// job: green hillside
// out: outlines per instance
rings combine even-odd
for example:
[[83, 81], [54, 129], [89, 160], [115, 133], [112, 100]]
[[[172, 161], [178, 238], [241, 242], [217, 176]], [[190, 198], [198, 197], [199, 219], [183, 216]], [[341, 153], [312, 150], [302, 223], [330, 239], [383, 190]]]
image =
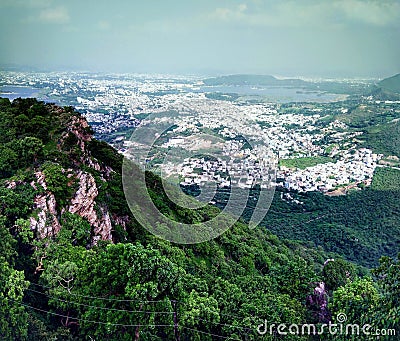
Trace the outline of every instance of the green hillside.
[[397, 122], [389, 123], [373, 127], [368, 130], [365, 135], [366, 146], [373, 148], [374, 151], [378, 153], [382, 153], [386, 155], [394, 155], [400, 158], [400, 121], [395, 121]]
[[[221, 236], [211, 241], [193, 245], [178, 245], [156, 238], [141, 227], [129, 212], [123, 193], [121, 175], [122, 157], [110, 146], [93, 138], [91, 129], [84, 118], [71, 107], [60, 107], [30, 99], [0, 100], [0, 340], [210, 340], [221, 339], [244, 340], [309, 340], [309, 336], [258, 334], [257, 327], [266, 320], [275, 323], [319, 323], [328, 321], [339, 312], [345, 312], [353, 323], [371, 323], [376, 327], [399, 327], [398, 300], [399, 263], [389, 258], [382, 259], [375, 282], [368, 278], [357, 278], [364, 273], [361, 269], [335, 255], [335, 260], [324, 264], [329, 255], [311, 243], [284, 240], [262, 228], [249, 230], [246, 224], [239, 222]], [[160, 178], [149, 173], [146, 178], [149, 192], [156, 206], [167, 216], [178, 221], [194, 223], [206, 220], [219, 212], [211, 206], [195, 211], [182, 208], [169, 201], [165, 193]], [[326, 289], [320, 294], [313, 289], [323, 280]]]
[[390, 92], [399, 93], [400, 95], [400, 74], [397, 74], [391, 77], [387, 78], [386, 78], [379, 82], [378, 85], [379, 86], [385, 90], [392, 91]]
[[[339, 94], [363, 94], [371, 91], [372, 83], [354, 83], [343, 81], [305, 81], [301, 79], [292, 78], [280, 79], [270, 75], [237, 74], [232, 75], [227, 75], [204, 79], [203, 82], [206, 86], [248, 86], [283, 87], [296, 88], [316, 92], [325, 92]], [[229, 92], [234, 92], [234, 87], [233, 89]]]

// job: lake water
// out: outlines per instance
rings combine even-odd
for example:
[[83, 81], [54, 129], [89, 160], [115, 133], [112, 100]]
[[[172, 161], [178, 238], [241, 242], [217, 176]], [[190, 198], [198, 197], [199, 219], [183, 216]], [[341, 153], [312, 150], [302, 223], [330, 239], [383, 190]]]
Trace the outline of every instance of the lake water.
[[[203, 86], [195, 90], [196, 92], [219, 93], [236, 93], [243, 99], [253, 99], [262, 101], [283, 103], [294, 102], [331, 102], [345, 99], [347, 95], [342, 95], [316, 91], [305, 90], [300, 88], [280, 87], [255, 87], [243, 85], [239, 86], [222, 86]], [[4, 97], [12, 100], [19, 97], [26, 98], [31, 97], [35, 97], [42, 100], [49, 100], [45, 95], [42, 89], [35, 88], [27, 86], [14, 86], [9, 85], [5, 86], [0, 86], [0, 97]], [[50, 100], [54, 102], [54, 98]]]
[[7, 98], [11, 100], [15, 100], [14, 99], [19, 97], [23, 98], [34, 97], [39, 97], [40, 89], [24, 86], [1, 86], [0, 89], [0, 97]]
[[221, 85], [217, 86], [202, 86], [198, 91], [203, 92], [235, 93], [242, 97], [250, 99], [253, 98], [261, 99], [267, 101], [284, 103], [291, 102], [329, 102], [343, 100], [347, 96], [340, 94], [335, 94], [318, 91], [311, 91], [299, 88], [283, 87], [258, 87], [242, 85], [238, 86], [232, 86]]

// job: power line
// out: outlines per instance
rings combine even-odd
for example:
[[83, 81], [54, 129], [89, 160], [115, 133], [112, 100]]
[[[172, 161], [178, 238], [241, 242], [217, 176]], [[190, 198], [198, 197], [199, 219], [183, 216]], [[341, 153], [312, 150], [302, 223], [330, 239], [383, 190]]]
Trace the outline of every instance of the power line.
[[195, 318], [195, 319], [207, 322], [208, 323], [209, 323], [222, 326], [235, 328], [240, 329], [247, 330], [251, 330], [251, 328], [250, 327], [246, 327], [238, 326], [227, 324], [210, 321], [199, 317]]
[[145, 313], [149, 314], [153, 313], [158, 314], [172, 314], [175, 312], [169, 312], [161, 311], [163, 312], [157, 311], [141, 311], [129, 310], [113, 308], [109, 308], [105, 307], [90, 305], [73, 301], [66, 300], [49, 295], [32, 289], [27, 288], [26, 290], [40, 294], [52, 299], [66, 303], [69, 303], [75, 305], [84, 306], [84, 307], [100, 309], [104, 310], [115, 311], [131, 313]]
[[[66, 303], [77, 305], [90, 308], [94, 308], [104, 310], [124, 312], [128, 313], [149, 314], [175, 314], [174, 310], [170, 312], [162, 311], [151, 311], [145, 310], [141, 311], [112, 308], [90, 305], [74, 301], [66, 300], [32, 289], [27, 288], [26, 290], [39, 294], [43, 295], [49, 298]], [[81, 297], [88, 298], [111, 301], [116, 302], [131, 302], [144, 303], [148, 302], [152, 303], [161, 302], [165, 302], [165, 300], [158, 300], [142, 301], [121, 299], [116, 299], [92, 296], [73, 294], [75, 293], [67, 293], [70, 295]], [[252, 329], [249, 327], [244, 327], [228, 324], [210, 321], [199, 317], [195, 317], [196, 320], [205, 322], [216, 325], [239, 329], [243, 331], [249, 331]], [[217, 313], [221, 316], [226, 316], [238, 319], [243, 319], [243, 317], [231, 314], [227, 314], [221, 312]], [[67, 318], [67, 316], [51, 312], [37, 308], [32, 307], [30, 308], [34, 309], [51, 314]], [[51, 289], [51, 287], [34, 283], [30, 283], [40, 287], [47, 288]], [[183, 303], [182, 301], [175, 300], [171, 300], [171, 302], [176, 303], [178, 302]], [[87, 321], [85, 322], [99, 323], [103, 323], [96, 321]], [[255, 317], [250, 315], [249, 318], [254, 321]], [[218, 335], [214, 335], [221, 338], [229, 338]], [[201, 333], [205, 333], [204, 331], [195, 330]], [[73, 319], [84, 321], [82, 319], [74, 318]], [[169, 326], [176, 327], [175, 325], [167, 325]], [[190, 327], [185, 327], [181, 327], [187, 329]], [[30, 307], [30, 306], [23, 304], [26, 306]], [[207, 333], [211, 335], [213, 334]], [[72, 318], [68, 317], [70, 319]]]
[[[13, 302], [25, 307], [31, 309], [47, 314], [64, 318], [71, 320], [89, 323], [112, 326], [121, 327], [148, 327], [146, 328], [153, 327], [175, 327], [175, 324], [147, 324], [149, 325], [141, 324], [126, 324], [118, 323], [104, 322], [73, 317], [39, 308], [20, 302], [14, 300], [9, 298]], [[222, 339], [231, 339], [231, 336], [224, 336], [208, 332], [203, 331], [196, 329], [184, 326], [179, 326], [183, 329], [185, 329], [203, 334]], [[236, 339], [239, 340], [241, 339]]]
[[24, 303], [13, 300], [9, 298], [8, 299], [22, 306], [48, 314], [72, 320], [81, 321], [81, 322], [99, 324], [112, 326], [129, 327], [172, 327], [175, 325], [159, 324], [146, 325], [142, 324], [129, 324], [115, 323], [96, 321], [73, 317], [61, 314], [34, 307]]
[[[327, 216], [341, 215], [345, 215], [345, 213], [326, 213], [328, 214], [321, 215], [308, 220], [304, 222], [301, 222], [297, 224], [293, 224], [288, 226], [289, 227], [297, 227], [308, 224], [314, 221], [319, 220]], [[272, 228], [277, 229], [277, 228], [282, 226], [283, 225], [277, 226], [270, 225]]]
[[[121, 309], [113, 308], [102, 307], [90, 305], [85, 304], [74, 301], [66, 300], [32, 289], [27, 288], [26, 290], [40, 294], [45, 296], [65, 303], [69, 303], [87, 307], [91, 308], [95, 308], [116, 311], [122, 311], [134, 313], [151, 313], [168, 314], [172, 314], [175, 312], [169, 312], [137, 311]], [[69, 292], [68, 295], [73, 295], [73, 296], [103, 300], [118, 302], [126, 302], [149, 303], [158, 303], [167, 302], [164, 300], [152, 300], [148, 301], [138, 300], [117, 299], [100, 297], [96, 296], [91, 296], [81, 295]], [[225, 316], [230, 317], [241, 320], [244, 318], [241, 316], [219, 312], [218, 314], [221, 316]], [[54, 289], [54, 288], [47, 286], [34, 283], [29, 283], [37, 286], [50, 289]], [[241, 328], [245, 329], [245, 327], [233, 326], [234, 325], [224, 324], [218, 323], [218, 324], [230, 327]], [[184, 303], [183, 301], [175, 300], [170, 300], [170, 302], [177, 303]], [[247, 317], [254, 321], [257, 318], [251, 315]], [[204, 321], [211, 322], [201, 318], [197, 318]], [[211, 323], [216, 323], [215, 321]]]
[[[139, 310], [128, 310], [124, 309], [112, 308], [97, 306], [81, 303], [74, 301], [66, 300], [43, 293], [36, 290], [31, 289], [27, 288], [28, 291], [43, 295], [51, 299], [66, 303], [69, 303], [73, 305], [77, 305], [85, 307], [111, 311], [116, 311], [130, 313], [153, 314], [175, 314], [175, 311], [161, 311]], [[221, 326], [229, 327], [234, 328], [246, 330], [250, 330], [250, 327], [244, 327], [227, 324], [211, 321], [199, 317], [195, 318], [195, 319], [207, 322], [213, 324]], [[219, 315], [229, 315], [225, 314], [219, 313]], [[241, 319], [241, 317], [237, 316], [235, 317]], [[252, 320], [255, 318], [251, 316]], [[233, 314], [228, 316], [234, 316]]]
[[[93, 299], [104, 300], [108, 301], [127, 302], [147, 303], [158, 303], [165, 302], [165, 300], [144, 300], [126, 299], [122, 299], [110, 298], [94, 296], [82, 295], [74, 293], [69, 292], [69, 295], [86, 298]], [[38, 284], [34, 283], [29, 283], [32, 284], [36, 286], [48, 289], [55, 289], [52, 287]], [[171, 300], [169, 301], [173, 302], [176, 300]]]
[[[73, 317], [39, 308], [32, 306], [28, 304], [9, 299], [10, 300], [22, 306], [44, 313], [64, 318], [71, 320], [97, 324], [113, 326], [120, 327], [172, 327], [176, 328], [177, 325], [173, 324], [153, 324], [149, 325], [141, 324], [128, 324], [118, 323], [104, 322]], [[129, 313], [161, 313], [174, 314], [174, 312], [162, 312], [140, 311], [133, 311], [118, 309], [102, 307], [81, 304], [77, 302], [73, 302], [60, 299], [53, 297], [55, 299], [68, 303], [76, 304], [88, 307], [116, 311], [123, 311]], [[196, 329], [184, 326], [179, 326], [181, 328], [222, 339], [229, 339], [232, 337], [225, 336], [203, 331]], [[195, 319], [222, 326], [231, 327], [235, 328], [251, 330], [249, 327], [243, 327], [209, 321], [205, 319], [197, 317]], [[45, 294], [31, 289], [27, 289], [34, 292], [45, 295]]]
[[[220, 312], [219, 315], [224, 316], [230, 317], [241, 320], [242, 319], [247, 317], [239, 316], [237, 315], [224, 313]], [[254, 321], [256, 318], [255, 316], [251, 315], [248, 316], [246, 316]]]
[[[91, 296], [81, 295], [69, 292], [68, 295], [71, 295], [79, 297], [89, 298], [101, 300], [107, 300], [119, 302], [126, 302], [149, 303], [158, 303], [167, 302], [164, 300], [152, 300], [148, 301], [138, 300], [139, 301], [134, 300], [118, 299], [107, 298], [95, 296]], [[39, 291], [27, 288], [26, 290], [38, 293], [54, 299], [67, 302], [61, 299]], [[245, 317], [232, 314], [230, 314], [219, 312], [219, 315], [224, 316], [230, 317], [238, 319], [242, 319]], [[47, 286], [41, 285], [34, 283], [29, 283], [31, 284], [45, 288], [51, 289], [55, 289], [54, 288]], [[185, 302], [178, 300], [170, 300], [170, 302], [183, 303]], [[66, 301], [69, 303], [74, 303], [79, 305], [85, 305], [80, 303], [73, 301]], [[247, 317], [253, 320], [257, 318], [251, 315]], [[96, 306], [91, 306], [89, 305], [89, 307], [98, 307]], [[136, 311], [132, 311], [130, 312], [134, 312]], [[122, 310], [125, 311], [127, 310]]]
[[[231, 339], [231, 337], [229, 336], [224, 336], [212, 333], [201, 331], [193, 328], [182, 326], [181, 327], [182, 329], [186, 329], [192, 331], [211, 336], [223, 339]], [[236, 339], [238, 340], [240, 341], [240, 339]]]

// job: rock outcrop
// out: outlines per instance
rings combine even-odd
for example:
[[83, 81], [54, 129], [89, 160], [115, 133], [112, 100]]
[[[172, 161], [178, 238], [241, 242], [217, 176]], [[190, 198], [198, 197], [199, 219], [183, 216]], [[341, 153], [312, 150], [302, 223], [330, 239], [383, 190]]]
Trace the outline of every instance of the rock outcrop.
[[313, 294], [309, 295], [306, 302], [309, 310], [313, 312], [314, 318], [316, 322], [321, 323], [326, 323], [330, 321], [331, 317], [330, 311], [328, 309], [328, 295], [326, 291], [324, 282], [316, 283]]
[[[75, 115], [70, 118], [66, 124], [66, 131], [62, 135], [60, 140], [59, 147], [61, 147], [65, 142], [71, 133], [76, 139], [76, 144], [79, 148], [81, 152], [81, 156], [79, 162], [97, 171], [99, 171], [103, 179], [109, 179], [111, 174], [114, 171], [110, 167], [100, 164], [96, 158], [93, 158], [90, 152], [87, 147], [87, 143], [92, 140], [92, 136], [91, 132], [90, 127], [87, 121], [84, 117]], [[74, 160], [76, 164], [78, 160]]]
[[[42, 171], [42, 166], [33, 165], [35, 177], [30, 183], [31, 187], [37, 192], [33, 200], [32, 213], [29, 218], [30, 222], [30, 228], [35, 231], [38, 238], [54, 237], [61, 230], [62, 217], [65, 212], [76, 214], [88, 221], [91, 227], [91, 245], [95, 244], [100, 240], [112, 240], [112, 230], [114, 225], [119, 225], [125, 228], [129, 220], [128, 216], [121, 217], [110, 211], [106, 204], [99, 197], [99, 185], [96, 181], [106, 182], [112, 178], [115, 171], [103, 161], [99, 160], [92, 155], [91, 148], [93, 137], [93, 132], [85, 118], [71, 108], [64, 108], [51, 104], [46, 104], [46, 109], [54, 117], [55, 133], [50, 137], [54, 139], [58, 153], [54, 153], [55, 157], [46, 161], [58, 163], [62, 160], [63, 166], [68, 159], [71, 166], [66, 169], [59, 167], [67, 179], [66, 188], [71, 190], [64, 197], [60, 197], [60, 193], [52, 193], [52, 188], [59, 185], [48, 185], [53, 181], [59, 181], [59, 179], [54, 180], [46, 179], [46, 171]], [[7, 188], [14, 190], [21, 184], [21, 180], [11, 180], [6, 183]], [[59, 159], [58, 155], [63, 155]]]
[[80, 171], [76, 178], [79, 179], [79, 187], [74, 196], [68, 209], [69, 213], [74, 213], [79, 215], [87, 220], [93, 228], [93, 245], [99, 240], [111, 240], [112, 238], [111, 232], [112, 226], [110, 216], [106, 208], [98, 206], [95, 200], [98, 195], [98, 189], [94, 178], [91, 174]]
[[[92, 227], [92, 244], [96, 244], [98, 240], [112, 240], [112, 224], [109, 212], [105, 206], [100, 206], [95, 200], [98, 195], [98, 190], [96, 182], [93, 176], [87, 172], [80, 171], [76, 176], [76, 180], [79, 181], [79, 186], [70, 203], [66, 208], [61, 208], [61, 213], [67, 211], [80, 216], [88, 221]], [[38, 237], [42, 238], [54, 236], [58, 233], [61, 227], [58, 217], [56, 197], [48, 190], [43, 172], [35, 172], [37, 181], [31, 183], [31, 186], [36, 189], [40, 186], [45, 190], [45, 193], [37, 195], [34, 199], [34, 210], [37, 210], [37, 214], [33, 217], [30, 217], [30, 225], [31, 229], [37, 231]]]
[[45, 191], [45, 193], [37, 195], [34, 199], [34, 205], [33, 209], [37, 211], [37, 216], [30, 216], [30, 225], [31, 229], [37, 231], [38, 237], [43, 238], [53, 236], [59, 232], [61, 228], [60, 222], [57, 217], [57, 205], [56, 200], [54, 194], [47, 190], [47, 186], [45, 180], [45, 175], [40, 171], [35, 173], [37, 181], [30, 184], [36, 190], [40, 185]]

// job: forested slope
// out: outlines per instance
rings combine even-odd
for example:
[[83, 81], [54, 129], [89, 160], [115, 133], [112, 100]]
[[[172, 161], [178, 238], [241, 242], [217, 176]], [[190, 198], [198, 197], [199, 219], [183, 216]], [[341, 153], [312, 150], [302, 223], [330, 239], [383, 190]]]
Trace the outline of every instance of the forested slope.
[[[195, 245], [178, 245], [156, 238], [141, 227], [131, 215], [123, 195], [121, 176], [122, 157], [108, 145], [93, 139], [91, 129], [84, 118], [70, 107], [63, 108], [29, 99], [9, 101], [1, 98], [0, 103], [0, 325], [0, 338], [7, 340], [74, 340], [155, 340], [276, 339], [289, 340], [310, 337], [258, 335], [257, 326], [264, 321], [292, 323], [326, 322], [339, 311], [345, 311], [354, 321], [384, 323], [398, 327], [398, 263], [390, 259], [384, 259], [373, 283], [368, 277], [359, 279], [360, 271], [353, 265], [337, 258], [323, 265], [327, 257], [321, 248], [311, 248], [294, 241], [284, 241], [262, 228], [250, 230], [241, 221], [215, 240]], [[148, 173], [148, 187], [155, 202], [165, 214], [178, 220], [195, 222], [217, 213], [216, 208], [211, 206], [196, 212], [179, 208], [167, 200], [158, 177]], [[323, 280], [325, 287], [322, 296], [313, 290]], [[335, 298], [326, 310], [327, 296]]]

